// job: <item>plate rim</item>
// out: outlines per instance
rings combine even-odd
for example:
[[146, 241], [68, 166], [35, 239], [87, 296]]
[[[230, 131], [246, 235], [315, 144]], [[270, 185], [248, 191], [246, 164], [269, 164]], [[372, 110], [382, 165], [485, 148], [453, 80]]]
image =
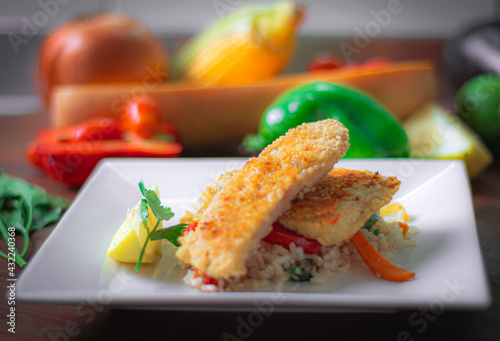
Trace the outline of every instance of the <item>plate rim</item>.
[[[85, 199], [85, 193], [106, 169], [113, 168], [122, 176], [123, 180], [129, 182], [127, 178], [117, 165], [123, 166], [128, 163], [160, 163], [195, 164], [201, 161], [217, 163], [233, 160], [244, 162], [246, 158], [190, 158], [168, 159], [151, 159], [117, 158], [115, 159], [104, 159], [100, 161], [85, 184], [80, 189], [71, 205], [62, 218], [57, 226], [65, 223], [65, 217], [72, 210], [75, 203]], [[375, 303], [361, 305], [344, 300], [336, 301], [325, 300], [323, 305], [320, 300], [312, 306], [303, 303], [303, 299], [295, 300], [294, 296], [307, 294], [310, 298], [316, 295], [325, 293], [288, 292], [284, 292], [285, 296], [291, 298], [279, 309], [284, 311], [297, 309], [310, 311], [319, 310], [358, 309], [368, 309], [383, 310], [416, 308], [422, 304], [422, 299], [416, 299], [414, 304], [408, 304], [409, 300], [403, 303], [395, 301], [385, 307]], [[145, 301], [131, 300], [113, 301], [108, 304], [114, 307], [123, 307], [142, 308], [153, 307], [163, 309], [182, 310], [217, 310], [225, 306], [229, 309], [247, 311], [245, 304], [233, 302], [224, 298], [221, 304], [212, 303], [199, 303], [200, 294], [175, 304], [163, 302], [159, 304], [141, 304]], [[491, 293], [484, 260], [476, 230], [476, 235], [482, 271], [481, 283], [484, 288], [484, 295], [478, 300], [464, 304], [450, 304], [449, 309], [483, 309], [491, 305]], [[82, 295], [77, 299], [73, 300], [77, 295], [68, 294], [57, 297], [43, 297], [31, 294], [22, 293], [22, 289], [18, 294], [18, 300], [42, 303], [56, 302], [61, 303], [77, 303], [81, 301]], [[38, 254], [52, 242], [48, 243], [49, 240], [56, 239], [57, 227], [46, 240], [21, 274], [18, 287], [23, 287], [24, 278], [29, 277], [29, 269], [35, 265], [39, 260]], [[427, 160], [440, 163], [449, 167], [457, 167], [458, 171], [466, 176], [464, 163], [459, 160]], [[351, 162], [395, 162], [408, 159], [346, 159], [342, 163]], [[266, 291], [259, 291], [255, 292], [244, 292], [251, 300], [270, 292]], [[465, 183], [468, 188], [468, 202], [474, 214], [470, 184], [467, 177]], [[235, 293], [216, 293], [218, 301], [221, 297], [232, 297]], [[473, 217], [474, 229], [476, 226], [475, 215]], [[239, 291], [235, 296], [242, 295]], [[411, 191], [403, 196], [410, 195]], [[204, 295], [213, 293], [201, 293]]]

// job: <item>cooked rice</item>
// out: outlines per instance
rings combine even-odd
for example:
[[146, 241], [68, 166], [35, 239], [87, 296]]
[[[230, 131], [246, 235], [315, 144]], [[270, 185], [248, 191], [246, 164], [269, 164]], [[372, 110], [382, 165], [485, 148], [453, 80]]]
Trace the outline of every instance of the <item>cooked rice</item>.
[[280, 245], [273, 245], [262, 241], [256, 253], [251, 256], [247, 262], [248, 272], [244, 278], [219, 279], [217, 287], [213, 285], [205, 285], [201, 277], [197, 277], [192, 270], [188, 270], [184, 280], [187, 284], [205, 291], [239, 291], [256, 290], [267, 287], [272, 286], [271, 290], [281, 290], [290, 277], [287, 270], [292, 265], [297, 261], [309, 258], [315, 259], [319, 269], [312, 274], [311, 283], [324, 283], [333, 276], [335, 271], [344, 271], [349, 269], [353, 251], [351, 244], [347, 242], [340, 243], [332, 246], [321, 247], [320, 255], [305, 255], [303, 251], [302, 247], [297, 247], [292, 243], [289, 251]]
[[[390, 261], [395, 262], [398, 255], [405, 256], [398, 251], [405, 250], [412, 251], [416, 242], [411, 238], [417, 234], [418, 234], [418, 229], [411, 225], [404, 238], [402, 234], [402, 229], [397, 222], [404, 222], [403, 217], [396, 215], [389, 215], [380, 219], [370, 230], [362, 229], [361, 230], [363, 234], [374, 248]], [[407, 263], [408, 257], [399, 259], [399, 262], [403, 264]], [[377, 236], [372, 232], [378, 229], [379, 233]]]
[[[247, 261], [248, 272], [243, 278], [217, 279], [217, 285], [205, 284], [202, 277], [197, 276], [193, 270], [188, 269], [183, 281], [187, 284], [203, 291], [255, 291], [264, 288], [275, 291], [283, 290], [284, 285], [291, 279], [287, 269], [297, 261], [312, 258], [318, 266], [317, 270], [312, 272], [311, 284], [324, 284], [334, 277], [336, 272], [347, 271], [353, 261], [361, 261], [355, 249], [349, 240], [330, 246], [322, 246], [319, 255], [305, 255], [302, 247], [298, 247], [292, 243], [289, 250], [279, 245], [273, 245], [262, 241], [257, 251]], [[392, 218], [387, 220], [382, 218], [369, 230], [361, 229], [362, 232], [372, 245], [389, 260], [394, 261], [399, 250], [406, 249], [412, 249], [415, 243], [410, 238], [419, 232], [412, 226], [403, 239], [402, 229], [398, 224], [399, 219]], [[377, 228], [379, 232], [377, 236], [373, 233]]]

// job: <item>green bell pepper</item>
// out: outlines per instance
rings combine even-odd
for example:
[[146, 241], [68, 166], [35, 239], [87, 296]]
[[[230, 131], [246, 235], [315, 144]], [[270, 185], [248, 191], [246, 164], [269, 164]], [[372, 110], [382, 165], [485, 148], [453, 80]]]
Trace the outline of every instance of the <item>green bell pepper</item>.
[[249, 152], [259, 151], [279, 137], [285, 134], [288, 130], [306, 122], [312, 122], [329, 118], [339, 120], [349, 131], [350, 147], [346, 154], [345, 158], [373, 158], [396, 157], [408, 157], [410, 150], [409, 140], [400, 123], [375, 101], [367, 96], [348, 87], [324, 82], [314, 82], [294, 88], [281, 94], [266, 110], [259, 123], [258, 133], [245, 136], [242, 144], [244, 149]]

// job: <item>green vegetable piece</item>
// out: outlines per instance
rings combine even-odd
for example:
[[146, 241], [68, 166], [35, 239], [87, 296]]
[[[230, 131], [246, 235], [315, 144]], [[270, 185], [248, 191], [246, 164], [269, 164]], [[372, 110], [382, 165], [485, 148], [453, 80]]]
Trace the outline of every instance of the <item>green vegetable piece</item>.
[[410, 147], [409, 140], [404, 130], [397, 120], [375, 101], [369, 97], [348, 87], [324, 82], [312, 82], [289, 90], [278, 96], [275, 100], [266, 110], [260, 121], [257, 135], [246, 135], [242, 143], [244, 149], [250, 153], [262, 149], [289, 130], [301, 124], [331, 118], [340, 121], [349, 131], [349, 137], [350, 147], [345, 156], [347, 158], [405, 157], [409, 157]]
[[287, 271], [290, 277], [290, 280], [294, 282], [300, 282], [309, 281], [312, 277], [312, 272], [317, 270], [319, 268], [314, 260], [315, 259], [307, 258], [306, 259], [297, 261], [291, 266], [289, 267]]
[[376, 228], [378, 229], [373, 230], [372, 232], [375, 236], [379, 236], [378, 235], [380, 231], [380, 229]]
[[362, 228], [367, 229], [369, 229], [378, 221], [379, 217], [377, 214], [372, 214], [368, 220], [365, 223]]
[[181, 236], [184, 229], [190, 224], [178, 224], [176, 225], [162, 229], [156, 231], [151, 234], [151, 240], [157, 240], [166, 239], [170, 242], [177, 247], [181, 246], [177, 239]]
[[[9, 227], [14, 227], [16, 233], [20, 234], [24, 240], [24, 244], [21, 253], [15, 248], [16, 263], [21, 267], [26, 264], [25, 258], [29, 249], [30, 234], [48, 225], [57, 221], [61, 216], [65, 209], [69, 207], [70, 201], [66, 198], [49, 194], [42, 187], [30, 184], [24, 180], [16, 177], [11, 176], [0, 170], [0, 235], [7, 243], [9, 236]], [[8, 255], [0, 251], [1, 256], [8, 259]]]

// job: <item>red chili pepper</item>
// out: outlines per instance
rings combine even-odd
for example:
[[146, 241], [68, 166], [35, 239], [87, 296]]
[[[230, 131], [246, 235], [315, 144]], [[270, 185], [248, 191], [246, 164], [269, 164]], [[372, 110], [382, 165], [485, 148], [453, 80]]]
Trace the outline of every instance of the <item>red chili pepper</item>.
[[283, 227], [283, 225], [278, 222], [274, 222], [272, 230], [263, 240], [271, 244], [277, 244], [282, 246], [289, 250], [289, 245], [293, 242], [298, 247], [302, 247], [305, 254], [318, 254], [320, 251], [321, 244], [316, 240], [302, 236]]
[[[28, 148], [28, 157], [33, 164], [45, 170], [54, 180], [73, 186], [81, 186], [85, 181], [99, 161], [104, 158], [117, 157], [171, 157], [179, 155], [183, 147], [178, 143], [152, 139], [142, 139], [138, 138], [129, 140], [112, 138], [120, 136], [115, 129], [117, 126], [106, 133], [104, 127], [102, 136], [94, 123], [85, 122], [80, 125], [62, 128], [49, 129], [40, 132], [35, 140]], [[168, 125], [159, 125], [160, 133], [170, 134], [172, 127]], [[111, 126], [119, 124], [115, 121]], [[166, 131], [161, 130], [166, 127]], [[80, 130], [81, 134], [76, 134]]]

